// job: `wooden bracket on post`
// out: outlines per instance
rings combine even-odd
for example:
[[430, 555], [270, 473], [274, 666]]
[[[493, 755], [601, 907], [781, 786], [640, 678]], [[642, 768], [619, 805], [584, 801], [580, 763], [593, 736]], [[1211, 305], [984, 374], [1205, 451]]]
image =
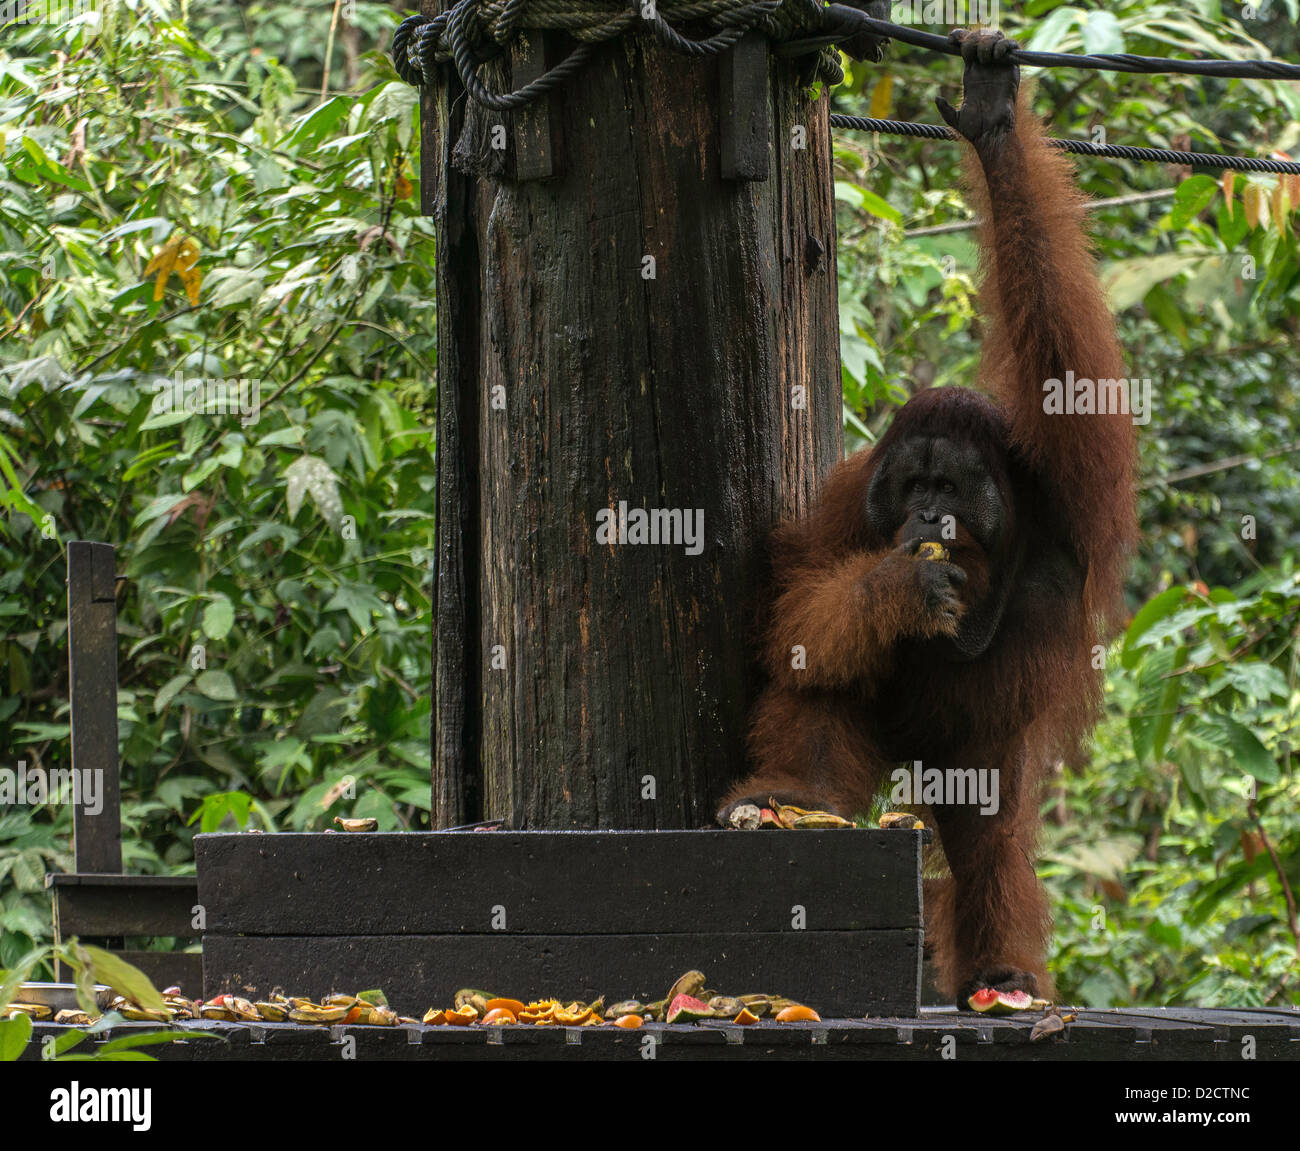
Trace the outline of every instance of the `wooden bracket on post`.
[[71, 738], [71, 766], [79, 781], [93, 771], [98, 810], [91, 814], [84, 799], [74, 804], [74, 855], [77, 872], [121, 873], [120, 777], [118, 751], [116, 613], [114, 548], [111, 544], [72, 540], [68, 546], [68, 634]]
[[751, 29], [729, 50], [720, 57], [720, 95], [719, 104], [722, 178], [729, 180], [762, 181], [768, 178], [770, 125], [768, 104], [769, 60], [768, 42], [760, 32]]
[[[555, 155], [549, 93], [511, 113], [513, 125], [513, 179], [523, 181], [549, 178], [558, 174]], [[539, 29], [524, 30], [515, 40], [510, 50], [511, 88], [517, 89], [539, 78], [546, 70], [545, 34]]]
[[423, 216], [434, 218], [440, 189], [438, 155], [433, 143], [436, 137], [437, 92], [423, 86], [419, 90], [420, 104], [420, 190], [421, 212]]

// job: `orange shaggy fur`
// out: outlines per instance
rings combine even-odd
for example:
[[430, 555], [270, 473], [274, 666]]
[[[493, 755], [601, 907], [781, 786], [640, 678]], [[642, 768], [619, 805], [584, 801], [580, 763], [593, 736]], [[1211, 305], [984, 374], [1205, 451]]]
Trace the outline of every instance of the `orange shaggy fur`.
[[[1046, 770], [1088, 736], [1100, 704], [1101, 673], [1094, 667], [1094, 646], [1108, 638], [1122, 619], [1125, 561], [1135, 539], [1133, 425], [1129, 415], [1046, 415], [1042, 383], [1052, 377], [1119, 378], [1126, 371], [1083, 227], [1085, 205], [1066, 158], [1043, 143], [1042, 130], [1022, 100], [1015, 135], [1005, 144], [989, 179], [972, 156], [966, 174], [982, 219], [984, 344], [979, 384], [993, 404], [957, 387], [919, 392], [900, 412], [875, 449], [855, 455], [833, 469], [810, 516], [779, 527], [772, 539], [773, 589], [761, 656], [770, 681], [754, 716], [750, 745], [755, 774], [732, 790], [727, 801], [772, 793], [851, 814], [865, 811], [900, 760], [921, 759], [925, 766], [1000, 769], [1001, 810], [990, 818], [969, 807], [936, 808], [933, 813], [952, 878], [927, 888], [927, 934], [946, 994], [953, 995], [1006, 969], [1032, 973], [1048, 992], [1045, 953], [1051, 930], [1048, 904], [1033, 867], [1041, 781]], [[898, 690], [909, 645], [947, 632], [928, 610], [913, 572], [917, 561], [897, 552], [899, 540], [876, 538], [866, 516], [866, 493], [875, 468], [901, 437], [918, 432], [958, 437], [987, 449], [1012, 530], [1008, 552], [989, 557], [963, 532], [949, 549], [969, 580], [959, 591], [963, 605], [975, 604], [998, 564], [1052, 545], [1070, 555], [1078, 584], [1031, 593], [1013, 585], [1009, 606], [989, 649], [967, 663], [935, 659], [908, 672], [915, 690]], [[884, 754], [881, 725], [906, 735]], [[791, 667], [796, 645], [806, 651], [806, 668]]]

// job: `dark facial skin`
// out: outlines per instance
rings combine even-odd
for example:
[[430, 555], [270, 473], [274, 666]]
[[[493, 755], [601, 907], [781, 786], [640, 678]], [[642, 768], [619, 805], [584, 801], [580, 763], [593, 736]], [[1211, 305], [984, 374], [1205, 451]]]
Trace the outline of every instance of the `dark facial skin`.
[[913, 437], [901, 442], [873, 478], [867, 496], [869, 521], [880, 534], [891, 540], [925, 539], [951, 545], [957, 523], [963, 526], [988, 555], [995, 551], [1006, 519], [999, 489], [976, 447], [943, 438]]

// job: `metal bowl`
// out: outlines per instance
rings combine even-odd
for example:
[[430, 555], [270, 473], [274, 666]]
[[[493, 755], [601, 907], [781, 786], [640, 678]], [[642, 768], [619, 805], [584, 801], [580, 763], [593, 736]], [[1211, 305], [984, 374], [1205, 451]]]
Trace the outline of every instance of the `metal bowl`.
[[[28, 982], [20, 985], [14, 997], [15, 1002], [47, 1005], [54, 1011], [79, 1009], [75, 984], [68, 983]], [[113, 996], [112, 988], [102, 985], [95, 985], [94, 990], [95, 1002], [101, 1011], [106, 1009]]]

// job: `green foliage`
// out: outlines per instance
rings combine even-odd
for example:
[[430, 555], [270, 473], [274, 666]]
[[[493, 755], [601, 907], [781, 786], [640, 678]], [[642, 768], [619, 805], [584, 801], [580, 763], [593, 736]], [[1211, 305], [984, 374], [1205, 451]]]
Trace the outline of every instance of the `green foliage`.
[[[65, 541], [78, 538], [114, 541], [119, 550], [120, 721], [125, 865], [157, 874], [189, 870], [194, 825], [320, 828], [337, 814], [375, 817], [386, 830], [427, 822], [435, 333], [432, 227], [414, 200], [417, 99], [377, 51], [351, 54], [357, 90], [322, 100], [274, 52], [276, 28], [248, 20], [258, 52], [230, 34], [238, 6], [185, 23], [180, 6], [157, 0], [115, 0], [67, 27], [23, 26], [7, 32], [0, 59], [0, 498], [9, 514], [0, 524], [0, 660], [9, 671], [0, 709], [7, 755], [47, 769], [67, 766]], [[67, 807], [0, 810], [0, 964], [49, 936], [42, 872], [69, 868]], [[277, 8], [277, 25], [324, 44], [332, 7]], [[366, 4], [349, 30], [353, 48], [396, 24], [390, 9]]]
[[[19, 987], [41, 966], [56, 958], [71, 967], [75, 977], [76, 996], [80, 1009], [95, 1021], [83, 1027], [64, 1026], [46, 1050], [43, 1046], [42, 1057], [52, 1061], [92, 1061], [153, 1060], [138, 1048], [174, 1042], [174, 1031], [133, 1031], [80, 1051], [74, 1050], [83, 1042], [126, 1022], [118, 1011], [99, 1012], [94, 995], [95, 985], [103, 985], [137, 1005], [153, 1011], [164, 1008], [162, 996], [147, 977], [132, 965], [99, 948], [83, 944], [74, 939], [60, 947], [42, 947], [26, 955], [12, 970], [0, 970], [0, 1062], [17, 1061], [30, 1041], [33, 1028], [31, 1017], [17, 1012], [6, 1018], [6, 1007], [20, 1000]], [[186, 1041], [218, 1039], [217, 1036], [189, 1033]]]
[[1286, 573], [1252, 577], [1237, 588], [1174, 587], [1156, 596], [1136, 615], [1125, 636], [1110, 680], [1111, 717], [1099, 731], [1094, 762], [1085, 773], [1061, 775], [1051, 804], [1046, 873], [1054, 890], [1058, 919], [1058, 975], [1065, 997], [1098, 1005], [1141, 1002], [1261, 1005], [1268, 1002], [1295, 1002], [1296, 940], [1287, 905], [1300, 883], [1300, 790], [1295, 749], [1300, 742], [1300, 689], [1295, 635], [1300, 622], [1300, 583], [1288, 563]]

